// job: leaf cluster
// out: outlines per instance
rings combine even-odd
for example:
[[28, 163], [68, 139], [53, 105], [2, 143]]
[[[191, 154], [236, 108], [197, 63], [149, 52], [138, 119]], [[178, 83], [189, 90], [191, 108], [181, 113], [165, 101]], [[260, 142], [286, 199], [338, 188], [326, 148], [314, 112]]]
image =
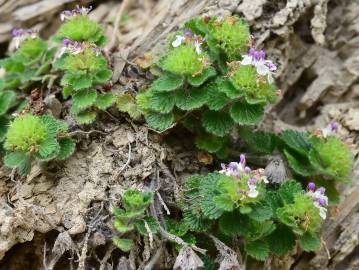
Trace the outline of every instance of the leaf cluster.
[[17, 117], [11, 122], [7, 131], [4, 146], [6, 153], [4, 160], [5, 165], [11, 168], [16, 168], [21, 175], [27, 175], [31, 169], [31, 164], [33, 160], [40, 162], [44, 162], [56, 159], [59, 160], [63, 160], [69, 157], [75, 150], [75, 143], [68, 135], [68, 125], [64, 122], [56, 119], [50, 115], [37, 116], [30, 114], [25, 114]]
[[142, 235], [147, 236], [149, 233], [154, 234], [158, 232], [159, 226], [157, 220], [153, 217], [146, 215], [146, 210], [153, 201], [153, 192], [142, 192], [138, 190], [130, 189], [123, 194], [122, 200], [122, 208], [115, 208], [114, 211], [115, 217], [114, 226], [117, 231], [120, 235], [113, 238], [113, 243], [124, 252], [130, 251], [134, 244], [133, 240], [129, 237], [125, 238], [122, 236], [129, 236], [130, 233], [136, 231]]
[[[318, 248], [319, 230], [321, 223], [319, 211], [313, 204], [313, 199], [305, 194], [300, 184], [293, 180], [286, 181], [282, 186], [277, 189], [261, 186], [261, 195], [256, 198], [244, 198], [238, 190], [243, 187], [236, 178], [217, 173], [211, 173], [205, 176], [201, 175], [193, 175], [187, 179], [181, 198], [180, 206], [183, 211], [183, 225], [193, 232], [201, 232], [207, 234], [225, 235], [233, 240], [237, 238], [243, 239], [245, 251], [256, 260], [264, 260], [272, 254], [280, 256], [284, 255], [295, 247], [297, 240], [304, 250], [314, 250]], [[312, 246], [308, 241], [317, 241]]]
[[112, 92], [100, 91], [100, 87], [108, 82], [112, 76], [112, 71], [109, 69], [107, 61], [103, 55], [97, 51], [96, 46], [101, 46], [105, 44], [106, 39], [103, 35], [103, 30], [99, 24], [89, 19], [88, 16], [80, 15], [82, 16], [75, 16], [62, 25], [54, 39], [62, 42], [64, 38], [68, 38], [74, 42], [79, 42], [78, 45], [85, 47], [78, 53], [65, 52], [55, 63], [55, 68], [64, 72], [63, 76], [60, 83], [63, 88], [63, 94], [64, 98], [72, 97], [72, 102], [71, 113], [80, 124], [91, 124], [96, 118], [96, 109], [105, 110], [115, 102], [115, 97]]
[[190, 30], [193, 36], [184, 40], [181, 45], [174, 47], [170, 44], [183, 33], [177, 32], [170, 36], [168, 52], [157, 63], [162, 72], [158, 79], [153, 82], [149, 89], [137, 95], [136, 102], [130, 100], [128, 106], [124, 100], [129, 100], [128, 93], [120, 97], [117, 104], [120, 111], [128, 112], [131, 116], [138, 118], [139, 112], [143, 113], [149, 126], [158, 130], [164, 130], [179, 122], [198, 135], [197, 146], [202, 149], [219, 155], [224, 154], [228, 135], [236, 124], [243, 125], [253, 125], [260, 122], [264, 114], [264, 107], [275, 100], [276, 96], [275, 86], [260, 78], [253, 66], [240, 66], [241, 55], [249, 49], [251, 40], [248, 26], [242, 19], [233, 16], [222, 19], [216, 17], [210, 18], [195, 18], [185, 23], [185, 29]]

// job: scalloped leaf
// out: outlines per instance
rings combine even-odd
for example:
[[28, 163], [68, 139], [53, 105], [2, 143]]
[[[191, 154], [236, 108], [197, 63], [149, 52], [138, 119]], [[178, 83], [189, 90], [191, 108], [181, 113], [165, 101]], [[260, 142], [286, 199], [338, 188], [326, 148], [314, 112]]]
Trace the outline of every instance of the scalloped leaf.
[[111, 79], [112, 75], [112, 71], [111, 70], [106, 68], [107, 69], [103, 69], [96, 73], [95, 77], [94, 75], [94, 81], [95, 79], [96, 83], [103, 84], [107, 82], [107, 81]]
[[269, 245], [267, 242], [260, 240], [258, 240], [253, 242], [248, 243], [245, 247], [247, 254], [254, 258], [258, 260], [263, 261], [269, 256], [269, 250], [270, 252]]
[[148, 96], [148, 108], [157, 112], [165, 114], [170, 112], [173, 110], [175, 103], [176, 99], [174, 93], [172, 92], [163, 92], [151, 91], [149, 95]]
[[281, 137], [281, 138], [285, 143], [287, 146], [296, 151], [304, 155], [308, 154], [311, 148], [311, 145], [308, 139], [308, 133], [304, 132], [301, 132], [293, 130], [288, 130], [284, 131]]
[[17, 151], [13, 152], [10, 152], [6, 154], [4, 159], [4, 163], [7, 167], [14, 168], [19, 166], [27, 157], [27, 153], [26, 153], [22, 151]]
[[64, 160], [71, 156], [74, 153], [76, 146], [75, 142], [70, 138], [64, 138], [59, 140], [59, 144], [60, 148], [59, 152], [56, 158], [59, 160]]
[[96, 100], [95, 105], [98, 109], [102, 110], [106, 110], [108, 108], [115, 102], [116, 98], [116, 96], [111, 92], [106, 92], [108, 93], [100, 94], [98, 95]]
[[84, 111], [75, 115], [75, 117], [76, 121], [80, 124], [89, 124], [96, 120], [96, 113], [94, 112], [88, 111]]
[[57, 141], [54, 137], [51, 137], [47, 139], [39, 145], [39, 149], [37, 153], [36, 152], [36, 157], [41, 160], [45, 161], [50, 160], [56, 157], [58, 154], [60, 150], [60, 147]]
[[133, 240], [129, 239], [123, 239], [116, 237], [114, 237], [113, 240], [114, 245], [116, 246], [124, 252], [128, 252], [133, 248], [134, 244]]
[[222, 148], [225, 143], [225, 141], [222, 137], [218, 137], [211, 134], [202, 134], [198, 136], [197, 135], [195, 142], [196, 145], [199, 149], [207, 151], [210, 153], [214, 153], [218, 151]]
[[206, 82], [209, 78], [213, 77], [217, 74], [215, 69], [211, 66], [210, 66], [201, 73], [200, 75], [196, 76], [188, 76], [187, 79], [188, 83], [193, 86], [197, 87], [201, 85]]
[[184, 78], [180, 77], [170, 74], [165, 74], [153, 82], [151, 88], [152, 88], [156, 91], [173, 91], [179, 88], [183, 85], [184, 81]]
[[311, 251], [318, 251], [321, 245], [320, 236], [319, 234], [312, 235], [308, 233], [306, 233], [299, 239], [299, 243], [301, 247], [304, 251], [310, 252]]
[[148, 121], [149, 126], [153, 128], [162, 131], [160, 130], [164, 130], [170, 127], [174, 122], [174, 117], [172, 113], [164, 114], [159, 113], [155, 112], [150, 112], [145, 116], [147, 123]]
[[302, 157], [297, 158], [288, 151], [284, 149], [284, 153], [288, 161], [290, 167], [297, 173], [303, 176], [311, 176], [316, 174], [317, 172], [315, 168], [313, 168], [306, 158]]
[[0, 115], [4, 115], [8, 110], [11, 106], [14, 101], [16, 96], [15, 92], [11, 91], [2, 91], [4, 92], [0, 92]]
[[72, 98], [73, 102], [73, 106], [75, 110], [76, 111], [85, 109], [91, 106], [96, 102], [97, 96], [97, 91], [95, 90], [91, 90], [83, 89], [85, 90], [80, 90], [75, 93]]
[[207, 98], [206, 89], [200, 88], [192, 88], [194, 89], [184, 90], [181, 89], [176, 92], [176, 106], [181, 109], [184, 110], [191, 110], [199, 108], [205, 104], [207, 100]]
[[202, 124], [206, 131], [217, 136], [223, 137], [225, 135], [229, 133], [232, 129], [234, 125], [234, 123], [232, 119], [228, 114], [224, 112], [206, 111], [202, 116]]
[[236, 123], [246, 125], [251, 125], [259, 123], [262, 119], [264, 114], [264, 110], [263, 106], [259, 105], [252, 105], [245, 102], [237, 101], [239, 102], [234, 103], [232, 106], [230, 110], [230, 114], [232, 118]]
[[285, 226], [278, 226], [276, 229], [268, 238], [270, 246], [270, 249], [272, 253], [278, 256], [282, 256], [294, 249], [296, 242], [296, 238], [292, 231], [287, 227]]
[[210, 110], [214, 110], [215, 111], [219, 110], [223, 108], [228, 104], [229, 104], [230, 100], [224, 93], [219, 91], [215, 83], [210, 83], [207, 89], [207, 102], [206, 104]]

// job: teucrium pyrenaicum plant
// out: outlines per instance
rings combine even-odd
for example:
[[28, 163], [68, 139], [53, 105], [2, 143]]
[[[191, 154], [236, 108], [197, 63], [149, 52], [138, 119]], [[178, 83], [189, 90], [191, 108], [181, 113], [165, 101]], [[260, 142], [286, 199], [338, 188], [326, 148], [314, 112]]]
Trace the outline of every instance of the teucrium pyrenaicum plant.
[[[197, 134], [196, 144], [199, 148], [214, 153], [223, 154], [225, 149], [228, 135], [236, 124], [243, 125], [251, 125], [259, 123], [263, 116], [265, 107], [270, 103], [275, 102], [277, 93], [274, 85], [272, 76], [276, 68], [272, 61], [266, 59], [266, 52], [251, 48], [252, 42], [247, 23], [236, 16], [230, 16], [223, 18], [216, 17], [210, 18], [195, 18], [187, 22], [183, 30], [170, 35], [168, 50], [157, 64], [161, 71], [158, 79], [153, 82], [150, 88], [137, 95], [136, 102], [127, 94], [120, 96], [117, 102], [118, 108], [134, 117], [138, 118], [139, 111], [143, 113], [150, 127], [159, 130], [164, 130], [179, 122]], [[199, 120], [202, 125], [196, 125]]]
[[63, 160], [69, 157], [75, 150], [75, 144], [68, 134], [68, 127], [66, 123], [56, 119], [50, 115], [46, 115], [38, 116], [28, 113], [16, 117], [10, 124], [6, 134], [6, 138], [4, 146], [6, 153], [4, 160], [5, 165], [11, 168], [16, 168], [21, 175], [27, 175], [31, 169], [31, 164], [33, 160], [40, 162], [44, 162], [56, 159], [59, 160]]
[[61, 14], [62, 18], [66, 20], [59, 30], [54, 39], [64, 44], [55, 65], [57, 69], [64, 71], [64, 74], [61, 80], [61, 84], [63, 87], [63, 94], [64, 98], [72, 97], [72, 102], [71, 113], [80, 124], [88, 124], [93, 122], [96, 117], [96, 109], [105, 110], [113, 104], [115, 100], [115, 96], [111, 92], [102, 87], [104, 84], [108, 83], [112, 76], [112, 71], [109, 69], [107, 61], [103, 55], [100, 46], [104, 45], [106, 41], [102, 27], [87, 16], [89, 9], [77, 8], [78, 9]]

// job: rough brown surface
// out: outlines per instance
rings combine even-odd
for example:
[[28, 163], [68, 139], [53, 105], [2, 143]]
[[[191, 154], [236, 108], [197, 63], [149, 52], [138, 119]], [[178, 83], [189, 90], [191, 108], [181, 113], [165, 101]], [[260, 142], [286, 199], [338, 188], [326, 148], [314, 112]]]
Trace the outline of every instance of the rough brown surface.
[[[159, 183], [159, 191], [170, 208], [177, 195], [178, 185], [187, 174], [204, 169], [197, 160], [197, 154], [192, 146], [174, 133], [169, 137], [154, 133], [143, 125], [130, 123], [123, 115], [116, 116], [116, 121], [104, 115], [107, 123], [97, 127], [102, 133], [78, 134], [79, 142], [76, 154], [62, 164], [51, 164], [47, 174], [35, 169], [27, 179], [9, 179], [10, 172], [4, 169], [0, 171], [0, 269], [42, 269], [45, 260], [46, 269], [70, 269], [74, 268], [85, 269], [143, 269], [160, 250], [164, 255], [161, 264], [163, 268], [169, 268], [175, 263], [172, 251], [168, 251], [162, 246], [151, 247], [147, 239], [144, 244], [127, 257], [111, 260], [120, 256], [111, 248], [111, 211], [125, 189], [131, 187], [148, 188], [155, 177]], [[119, 42], [115, 39], [111, 40], [115, 53], [108, 53], [113, 64], [115, 91], [134, 91], [146, 81], [147, 74], [140, 73], [131, 63], [162, 41], [166, 34], [192, 16], [200, 14], [223, 15], [235, 12], [243, 15], [249, 22], [259, 47], [263, 46], [280, 66], [277, 76], [277, 82], [283, 94], [281, 101], [268, 111], [268, 116], [262, 126], [267, 129], [280, 131], [288, 127], [301, 129], [316, 126], [324, 126], [332, 120], [338, 121], [340, 135], [353, 146], [354, 153], [358, 151], [359, 114], [359, 2], [351, 0], [193, 0], [160, 1], [145, 0], [116, 2], [95, 1], [96, 7], [90, 16], [104, 23], [110, 38], [117, 35]], [[267, 269], [359, 269], [359, 164], [356, 160], [353, 176], [353, 185], [342, 191], [342, 198], [337, 215], [328, 220], [323, 230], [323, 244], [321, 250], [315, 254], [304, 254], [298, 257], [276, 258], [266, 264]], [[66, 0], [58, 1], [44, 0], [0, 1], [0, 42], [8, 42], [10, 30], [15, 26], [37, 26], [45, 36], [55, 31], [59, 23], [57, 13], [67, 5], [81, 2]], [[130, 22], [114, 30], [114, 18], [125, 11], [130, 17]]]

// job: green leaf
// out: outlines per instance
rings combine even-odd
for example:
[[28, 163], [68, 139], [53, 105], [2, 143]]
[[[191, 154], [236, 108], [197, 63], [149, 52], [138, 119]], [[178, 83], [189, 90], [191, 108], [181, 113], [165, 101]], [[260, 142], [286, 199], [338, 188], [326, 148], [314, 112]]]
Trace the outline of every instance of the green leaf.
[[132, 249], [134, 245], [133, 240], [129, 239], [123, 239], [116, 237], [114, 237], [113, 240], [114, 245], [116, 246], [124, 252], [128, 252]]
[[16, 152], [11, 152], [7, 153], [4, 159], [4, 163], [7, 167], [14, 168], [19, 166], [27, 158], [27, 154], [25, 152], [21, 151], [14, 151]]
[[243, 96], [243, 92], [236, 89], [230, 81], [226, 78], [220, 78], [216, 80], [216, 89], [218, 89], [218, 91], [223, 93], [231, 99], [235, 99], [240, 97]]
[[187, 77], [188, 83], [192, 85], [193, 86], [197, 87], [201, 85], [210, 78], [216, 75], [216, 71], [211, 65], [210, 67], [204, 70], [200, 75], [196, 76], [189, 76]]
[[216, 111], [221, 109], [225, 107], [230, 101], [228, 97], [222, 92], [221, 92], [217, 89], [217, 85], [214, 83], [210, 83], [207, 89], [207, 100], [206, 104], [210, 110], [212, 110]]
[[152, 88], [157, 91], [171, 91], [175, 90], [179, 88], [183, 85], [184, 81], [185, 80], [181, 77], [178, 77], [174, 75], [168, 74], [164, 74], [158, 79], [154, 81], [151, 88]]
[[252, 212], [252, 208], [249, 206], [243, 205], [245, 206], [241, 206], [239, 209], [240, 213], [243, 214], [248, 214]]
[[126, 93], [122, 95], [121, 95], [117, 98], [116, 105], [119, 111], [128, 113], [133, 119], [138, 119], [141, 117], [142, 113], [135, 102], [135, 100], [130, 94]]
[[132, 224], [125, 225], [121, 220], [117, 219], [116, 219], [114, 223], [114, 226], [117, 231], [121, 233], [126, 233], [132, 231], [134, 229], [134, 225]]
[[206, 111], [202, 116], [202, 123], [207, 132], [211, 133], [217, 136], [221, 136], [222, 137], [230, 132], [234, 125], [234, 123], [230, 116], [226, 113], [224, 112]]
[[86, 111], [76, 114], [75, 117], [76, 121], [80, 124], [89, 124], [96, 120], [96, 113], [94, 112]]
[[83, 75], [81, 76], [72, 77], [72, 80], [71, 78], [70, 83], [74, 90], [78, 90], [90, 88], [92, 85], [92, 80], [90, 76]]
[[109, 69], [104, 69], [100, 70], [97, 74], [96, 72], [95, 78], [95, 81], [100, 84], [104, 84], [105, 83], [109, 80], [111, 79], [112, 75], [112, 71]]
[[273, 212], [272, 209], [268, 204], [264, 203], [259, 203], [255, 204], [252, 204], [251, 206], [252, 210], [248, 215], [250, 218], [255, 220], [259, 222], [266, 221], [264, 220], [268, 220], [273, 216]]
[[222, 210], [225, 211], [232, 211], [234, 206], [234, 203], [231, 198], [227, 195], [223, 195], [225, 194], [219, 196], [215, 196], [213, 200], [217, 207]]
[[64, 160], [71, 156], [74, 153], [76, 146], [75, 142], [70, 138], [64, 138], [59, 140], [59, 144], [60, 148], [59, 152], [56, 158], [59, 160]]
[[90, 90], [84, 89], [86, 90], [82, 90], [76, 91], [76, 92], [73, 96], [73, 107], [77, 109], [75, 110], [80, 110], [85, 109], [91, 106], [96, 102], [97, 96], [97, 91], [95, 90]]
[[26, 155], [26, 158], [19, 164], [18, 169], [19, 173], [21, 176], [25, 176], [29, 174], [31, 170], [31, 159], [29, 155]]
[[198, 148], [202, 150], [208, 151], [210, 153], [214, 153], [218, 151], [222, 148], [225, 143], [225, 141], [222, 137], [218, 137], [210, 134], [205, 133], [196, 137], [195, 143]]
[[219, 227], [221, 232], [228, 236], [235, 237], [242, 234], [244, 226], [242, 226], [242, 223], [246, 221], [245, 220], [241, 218], [244, 216], [239, 215], [237, 211], [232, 211], [234, 212], [226, 212], [220, 217], [219, 222]]
[[172, 125], [174, 121], [174, 117], [172, 113], [167, 114], [163, 114], [155, 112], [150, 112], [145, 116], [147, 123], [148, 121], [149, 126], [155, 129], [162, 130], [164, 130], [168, 128]]
[[311, 251], [315, 251], [319, 250], [321, 245], [320, 236], [321, 235], [317, 234], [312, 235], [308, 233], [306, 233], [299, 239], [299, 243], [301, 247], [304, 251], [310, 252]]
[[270, 154], [272, 154], [276, 147], [277, 147], [278, 141], [276, 135], [271, 133], [258, 131], [258, 132], [253, 131], [253, 129], [244, 127], [240, 129], [240, 137], [246, 144], [249, 148], [256, 152]]
[[0, 115], [4, 115], [8, 110], [10, 108], [14, 101], [16, 96], [15, 92], [11, 91], [2, 91], [4, 92], [0, 92]]
[[105, 110], [109, 107], [115, 102], [116, 98], [116, 97], [112, 92], [108, 92], [103, 94], [98, 95], [95, 104], [95, 106], [101, 110]]
[[288, 161], [290, 167], [297, 173], [303, 176], [312, 176], [316, 174], [317, 172], [311, 165], [306, 158], [306, 157], [299, 156], [297, 155], [298, 158], [297, 158], [288, 151], [284, 149], [284, 153]]
[[270, 252], [269, 245], [267, 242], [260, 240], [258, 240], [253, 242], [248, 243], [245, 247], [247, 254], [254, 258], [258, 260], [263, 261], [269, 256], [269, 250]]
[[157, 220], [153, 217], [146, 217], [142, 219], [135, 222], [135, 225], [137, 230], [140, 234], [144, 236], [148, 236], [148, 230], [146, 229], [145, 222], [146, 222], [152, 234], [156, 234], [159, 230], [159, 224]]
[[175, 104], [175, 97], [174, 93], [170, 92], [161, 92], [151, 91], [148, 96], [148, 103], [149, 109], [153, 110], [157, 112], [165, 114], [168, 113], [172, 111]]
[[296, 194], [304, 192], [301, 186], [301, 184], [294, 180], [290, 180], [285, 182], [281, 185], [281, 186], [278, 191], [278, 193], [282, 199], [286, 204], [289, 204], [294, 203], [294, 198]]
[[55, 158], [58, 154], [60, 150], [60, 147], [56, 139], [52, 137], [49, 137], [43, 142], [39, 145], [39, 149], [37, 153], [36, 152], [36, 157], [40, 159], [41, 160], [49, 160]]
[[296, 241], [295, 235], [293, 233], [288, 227], [284, 226], [278, 226], [274, 232], [268, 237], [271, 252], [278, 256], [282, 256], [286, 254], [291, 251], [295, 247]]
[[73, 88], [70, 86], [64, 86], [63, 89], [63, 95], [64, 99], [66, 99], [71, 96], [74, 92]]
[[308, 133], [291, 130], [287, 130], [282, 134], [281, 139], [285, 142], [287, 146], [296, 151], [304, 155], [308, 154], [311, 147], [311, 146], [308, 140]]
[[232, 118], [236, 123], [246, 125], [251, 125], [259, 123], [262, 119], [264, 114], [264, 110], [263, 106], [259, 105], [252, 105], [245, 102], [237, 101], [239, 102], [234, 103], [232, 106], [230, 110], [230, 114]]
[[183, 110], [191, 110], [199, 108], [205, 104], [207, 100], [207, 98], [206, 89], [202, 88], [193, 88], [186, 90], [180, 89], [176, 91], [176, 106], [179, 108]]

